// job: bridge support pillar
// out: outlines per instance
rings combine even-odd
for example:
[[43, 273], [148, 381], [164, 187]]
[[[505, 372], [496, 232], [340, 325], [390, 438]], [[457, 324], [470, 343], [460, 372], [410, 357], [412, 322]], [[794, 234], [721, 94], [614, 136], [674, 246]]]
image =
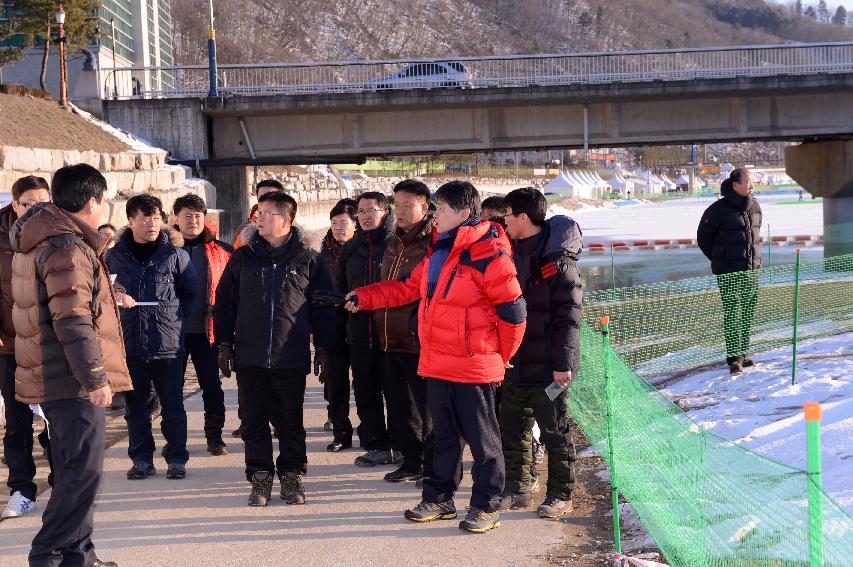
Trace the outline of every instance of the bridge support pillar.
[[236, 229], [247, 217], [248, 213], [249, 193], [248, 189], [251, 185], [248, 179], [248, 168], [241, 166], [225, 166], [223, 167], [207, 167], [204, 173], [205, 178], [209, 180], [217, 189], [217, 208], [225, 211], [220, 218], [220, 238], [228, 242], [232, 241]]
[[796, 146], [787, 147], [785, 151], [785, 162], [787, 173], [813, 195], [823, 197], [824, 242], [824, 257], [853, 254], [853, 139], [832, 141], [807, 142]]

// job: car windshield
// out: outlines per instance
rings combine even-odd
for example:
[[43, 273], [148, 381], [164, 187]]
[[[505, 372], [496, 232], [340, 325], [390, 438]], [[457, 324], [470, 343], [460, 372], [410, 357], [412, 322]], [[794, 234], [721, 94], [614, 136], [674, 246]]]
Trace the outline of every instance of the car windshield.
[[447, 62], [446, 65], [447, 65], [452, 69], [455, 71], [462, 73], [466, 73], [468, 71], [467, 70], [463, 64], [459, 62]]

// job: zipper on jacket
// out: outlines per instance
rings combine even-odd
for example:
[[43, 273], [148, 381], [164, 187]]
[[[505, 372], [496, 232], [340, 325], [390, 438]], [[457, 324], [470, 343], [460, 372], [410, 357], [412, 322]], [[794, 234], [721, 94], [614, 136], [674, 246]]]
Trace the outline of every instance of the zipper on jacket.
[[[388, 281], [397, 279], [397, 275], [402, 264], [405, 245], [399, 235], [395, 235], [401, 246], [399, 255], [395, 259], [389, 272]], [[389, 341], [387, 321], [388, 323], [388, 313], [389, 309], [385, 308], [383, 311], [383, 328], [385, 339], [385, 350], [387, 353]]]
[[469, 320], [468, 313], [469, 311], [467, 307], [465, 308], [464, 323], [464, 328], [465, 340], [467, 352], [469, 357], [472, 357], [474, 354], [471, 347], [470, 341]]
[[275, 290], [276, 286], [275, 279], [275, 273], [277, 266], [276, 262], [272, 266], [272, 287], [270, 295], [269, 329], [268, 353], [267, 362], [267, 368], [271, 368], [271, 355], [273, 335], [274, 316], [275, 296]]
[[455, 278], [457, 272], [458, 266], [456, 266], [452, 271], [449, 278], [448, 282], [443, 294], [442, 299], [446, 299], [449, 293], [452, 284]]

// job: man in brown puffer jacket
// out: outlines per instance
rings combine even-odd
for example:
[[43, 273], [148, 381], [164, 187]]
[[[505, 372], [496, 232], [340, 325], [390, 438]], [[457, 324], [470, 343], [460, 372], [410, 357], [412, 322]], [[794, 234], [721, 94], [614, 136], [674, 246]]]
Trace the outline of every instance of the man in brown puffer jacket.
[[61, 563], [100, 566], [116, 565], [98, 561], [91, 538], [94, 502], [100, 479], [105, 448], [105, 408], [110, 404], [113, 392], [128, 391], [132, 385], [125, 362], [122, 334], [115, 298], [102, 257], [108, 242], [95, 231], [105, 211], [106, 180], [96, 169], [84, 164], [58, 169], [52, 180], [53, 203], [34, 204], [13, 226], [9, 238], [15, 254], [12, 266], [13, 319], [16, 335], [16, 398], [23, 403], [40, 404], [48, 422], [56, 481], [43, 516], [43, 525], [33, 541], [29, 557], [30, 567]]
[[[426, 382], [418, 373], [419, 348], [417, 326], [418, 301], [404, 306], [379, 309], [373, 313], [383, 353], [382, 386], [386, 400], [389, 425], [393, 447], [403, 454], [403, 462], [398, 469], [384, 475], [384, 480], [391, 482], [417, 481], [431, 473], [434, 438], [431, 420], [427, 405]], [[433, 220], [429, 212], [430, 191], [422, 181], [407, 179], [397, 183], [393, 189], [396, 224], [394, 231], [389, 233], [381, 265], [381, 281], [405, 279], [427, 255], [432, 235]]]

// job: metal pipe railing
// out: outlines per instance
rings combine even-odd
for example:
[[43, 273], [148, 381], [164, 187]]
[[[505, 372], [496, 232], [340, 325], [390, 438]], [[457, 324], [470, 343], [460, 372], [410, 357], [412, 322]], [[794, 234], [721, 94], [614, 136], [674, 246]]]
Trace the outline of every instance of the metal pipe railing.
[[[313, 63], [250, 64], [219, 65], [218, 79], [221, 95], [260, 95], [328, 93], [423, 89], [450, 87], [472, 88], [541, 86], [687, 80], [741, 77], [853, 73], [853, 42], [826, 43], [616, 52], [415, 59]], [[102, 69], [103, 98], [205, 97], [209, 90], [208, 65], [184, 65], [163, 67]], [[463, 71], [447, 73], [447, 62], [452, 62]]]

